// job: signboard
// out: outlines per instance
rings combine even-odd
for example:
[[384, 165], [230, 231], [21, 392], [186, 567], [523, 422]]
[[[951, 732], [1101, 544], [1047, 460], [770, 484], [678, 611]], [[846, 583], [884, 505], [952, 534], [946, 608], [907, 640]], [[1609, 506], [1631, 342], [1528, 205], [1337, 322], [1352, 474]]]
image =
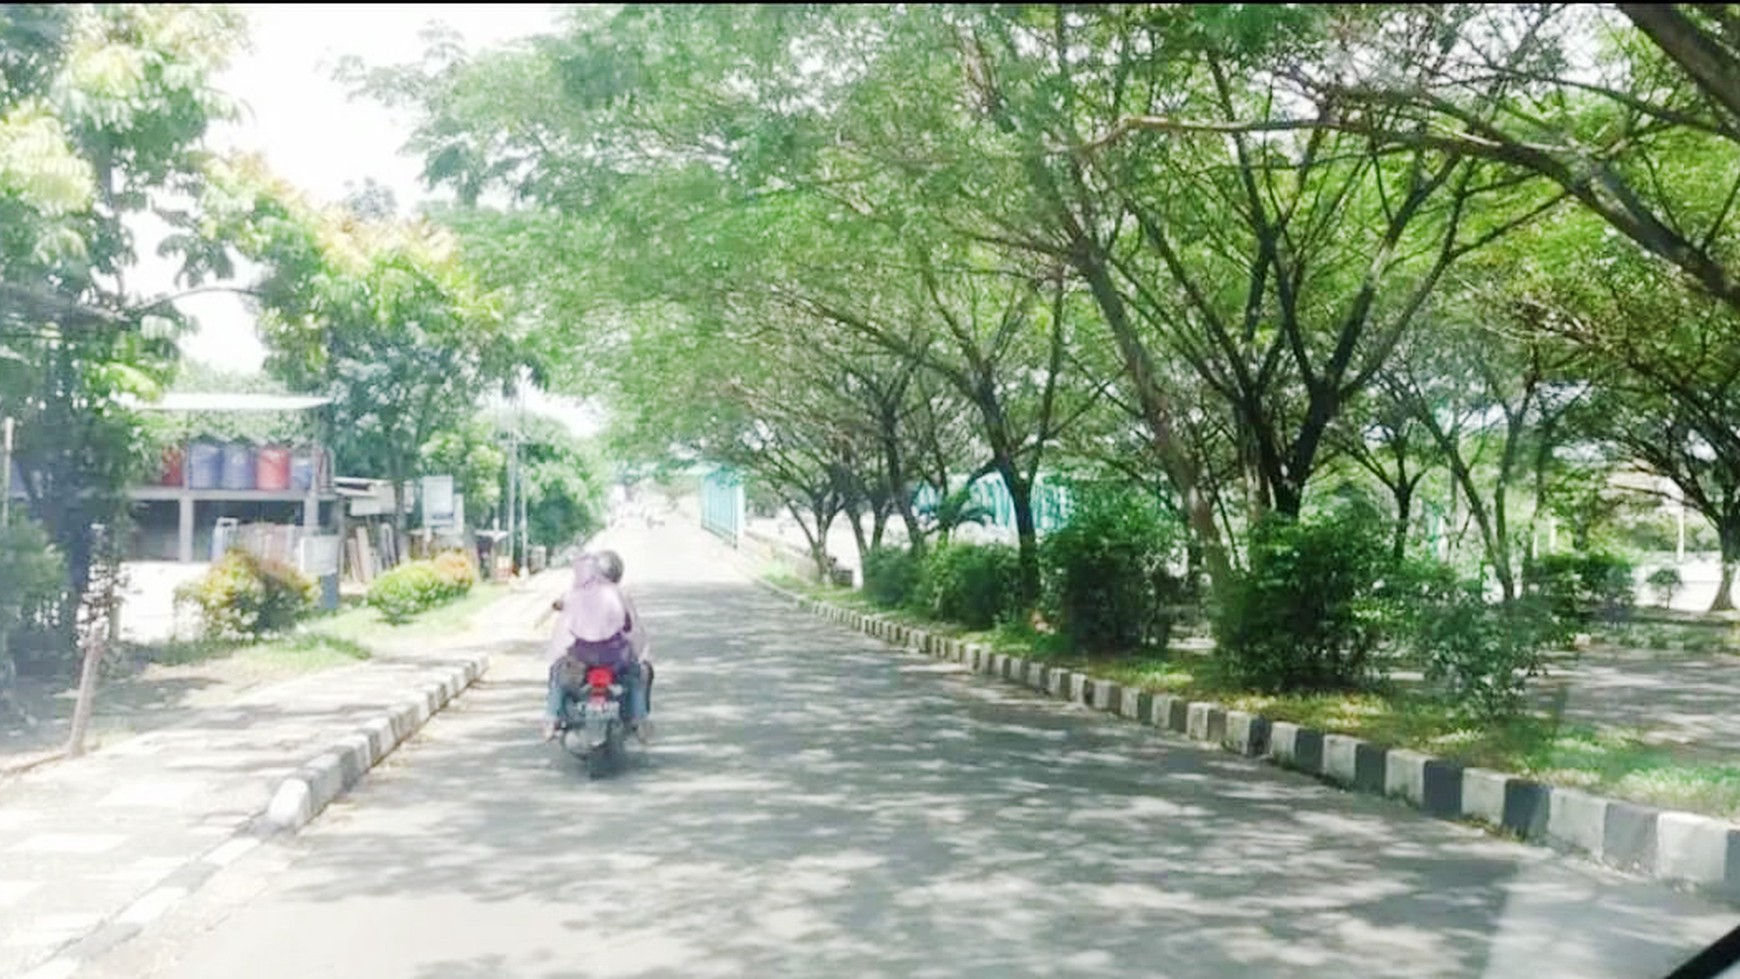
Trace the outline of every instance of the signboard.
[[394, 507], [394, 495], [392, 483], [383, 481], [370, 485], [372, 495], [355, 497], [349, 500], [348, 511], [353, 516], [374, 516], [392, 514]]
[[428, 528], [452, 525], [456, 516], [455, 507], [454, 481], [452, 475], [423, 476], [420, 496], [422, 505], [423, 525]]

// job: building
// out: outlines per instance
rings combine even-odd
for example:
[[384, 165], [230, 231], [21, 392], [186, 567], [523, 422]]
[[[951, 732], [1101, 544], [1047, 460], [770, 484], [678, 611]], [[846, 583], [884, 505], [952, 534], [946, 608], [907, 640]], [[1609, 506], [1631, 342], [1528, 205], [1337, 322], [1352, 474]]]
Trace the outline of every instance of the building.
[[[184, 439], [167, 453], [157, 480], [128, 491], [133, 505], [134, 531], [130, 557], [136, 560], [203, 562], [213, 560], [248, 535], [251, 549], [301, 565], [309, 563], [303, 552], [308, 538], [334, 537], [342, 516], [333, 482], [330, 452], [316, 438], [295, 446], [261, 445], [238, 441], [218, 442], [188, 430]], [[182, 414], [291, 413], [316, 412], [330, 401], [317, 397], [282, 395], [173, 393], [139, 410]], [[304, 570], [317, 575], [331, 572], [305, 565]]]

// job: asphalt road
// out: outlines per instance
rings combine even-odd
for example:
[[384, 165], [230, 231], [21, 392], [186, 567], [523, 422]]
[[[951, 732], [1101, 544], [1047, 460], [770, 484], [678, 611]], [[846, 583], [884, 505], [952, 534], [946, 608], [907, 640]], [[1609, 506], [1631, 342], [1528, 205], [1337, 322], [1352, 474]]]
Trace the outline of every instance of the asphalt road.
[[789, 609], [720, 564], [690, 531], [672, 528], [617, 535], [661, 668], [653, 702], [661, 734], [622, 777], [594, 783], [534, 733], [542, 697], [543, 647], [520, 640], [497, 655], [489, 677], [294, 840], [260, 850], [81, 976], [210, 979], [351, 976], [378, 979], [808, 976], [1310, 976], [1655, 977], [1740, 921], [1739, 911], [1365, 797], [907, 655]]

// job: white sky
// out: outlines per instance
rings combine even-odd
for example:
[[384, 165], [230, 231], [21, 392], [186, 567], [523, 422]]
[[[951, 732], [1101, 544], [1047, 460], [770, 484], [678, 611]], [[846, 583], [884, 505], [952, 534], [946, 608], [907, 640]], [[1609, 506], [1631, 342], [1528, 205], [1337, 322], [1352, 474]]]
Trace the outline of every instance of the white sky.
[[[435, 20], [456, 29], [472, 50], [555, 29], [558, 4], [242, 4], [250, 22], [251, 49], [238, 52], [230, 68], [217, 79], [218, 86], [242, 103], [242, 119], [214, 128], [208, 140], [213, 149], [261, 153], [274, 171], [316, 197], [335, 201], [368, 178], [392, 188], [402, 213], [429, 197], [419, 179], [421, 161], [399, 154], [411, 131], [410, 119], [368, 100], [352, 101], [331, 73], [341, 56], [355, 54], [371, 66], [417, 61], [425, 48], [418, 34]], [[189, 358], [231, 370], [258, 371], [265, 355], [254, 330], [254, 318], [238, 296], [209, 293], [180, 301], [178, 307], [198, 320], [199, 332], [185, 344]], [[162, 226], [151, 220], [138, 223], [140, 265], [130, 276], [134, 292], [168, 295], [176, 291], [173, 263], [155, 256], [155, 238]], [[551, 404], [544, 398], [528, 398], [528, 408], [551, 408], [586, 428], [570, 407]]]

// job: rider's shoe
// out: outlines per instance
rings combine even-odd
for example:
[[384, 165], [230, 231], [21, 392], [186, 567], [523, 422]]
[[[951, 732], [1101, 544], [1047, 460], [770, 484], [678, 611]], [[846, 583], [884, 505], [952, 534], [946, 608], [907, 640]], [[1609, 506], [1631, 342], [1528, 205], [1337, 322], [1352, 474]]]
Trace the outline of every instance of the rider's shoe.
[[634, 732], [637, 738], [644, 744], [650, 742], [656, 732], [654, 724], [651, 719], [643, 719], [636, 723], [634, 727]]
[[545, 742], [549, 742], [556, 739], [558, 732], [557, 724], [553, 721], [545, 721], [542, 728], [542, 737]]

